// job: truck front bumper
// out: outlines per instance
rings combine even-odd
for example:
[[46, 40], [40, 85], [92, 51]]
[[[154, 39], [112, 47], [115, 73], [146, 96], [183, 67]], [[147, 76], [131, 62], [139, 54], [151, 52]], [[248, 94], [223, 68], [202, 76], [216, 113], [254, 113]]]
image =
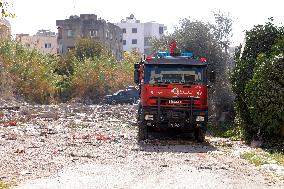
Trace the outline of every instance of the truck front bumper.
[[193, 128], [199, 125], [206, 125], [206, 124], [208, 120], [208, 110], [206, 109], [169, 109], [165, 108], [147, 107], [143, 107], [143, 110], [140, 115], [142, 120], [145, 124], [149, 126], [162, 127], [178, 127]]

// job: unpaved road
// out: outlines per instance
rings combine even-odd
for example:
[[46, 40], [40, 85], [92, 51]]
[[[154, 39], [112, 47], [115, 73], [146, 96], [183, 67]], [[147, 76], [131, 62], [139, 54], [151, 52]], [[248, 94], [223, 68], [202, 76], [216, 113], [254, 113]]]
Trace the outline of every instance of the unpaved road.
[[[0, 126], [0, 168], [0, 180], [7, 182], [16, 182], [15, 189], [44, 189], [131, 188], [235, 188], [284, 188], [284, 181], [261, 171], [257, 168], [241, 158], [242, 152], [251, 149], [240, 142], [234, 142], [208, 136], [206, 143], [198, 144], [191, 140], [177, 135], [170, 135], [166, 133], [154, 139], [140, 143], [136, 141], [137, 129], [135, 122], [135, 106], [130, 105], [104, 106], [85, 106], [78, 104], [64, 104], [56, 106], [38, 106], [22, 105], [19, 110], [2, 110], [2, 122]], [[8, 123], [12, 119], [17, 120], [17, 126]]]

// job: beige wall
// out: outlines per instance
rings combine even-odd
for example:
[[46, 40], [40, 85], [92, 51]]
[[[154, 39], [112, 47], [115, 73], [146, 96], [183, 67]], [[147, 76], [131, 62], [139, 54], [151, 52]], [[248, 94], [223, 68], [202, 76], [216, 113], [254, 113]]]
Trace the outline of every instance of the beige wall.
[[11, 28], [9, 23], [6, 19], [2, 18], [0, 18], [0, 38], [10, 38], [11, 32]]
[[40, 51], [41, 53], [46, 54], [57, 54], [57, 36], [41, 36], [33, 35], [35, 36], [30, 36], [26, 34], [19, 34], [17, 35], [16, 36], [16, 40], [28, 48], [34, 48]]

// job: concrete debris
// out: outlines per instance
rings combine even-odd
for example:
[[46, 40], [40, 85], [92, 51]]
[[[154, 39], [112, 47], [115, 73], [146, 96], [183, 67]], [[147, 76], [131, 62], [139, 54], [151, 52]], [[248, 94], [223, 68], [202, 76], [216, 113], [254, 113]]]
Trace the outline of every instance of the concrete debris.
[[15, 153], [22, 154], [20, 153], [25, 153], [25, 149], [16, 149]]
[[[139, 170], [145, 171], [151, 167], [156, 167], [156, 172], [159, 173], [165, 170], [170, 170], [178, 165], [191, 166], [190, 171], [218, 171], [223, 172], [226, 177], [242, 180], [244, 175], [252, 182], [265, 184], [271, 182], [271, 178], [265, 179], [261, 172], [259, 172], [255, 166], [249, 164], [242, 158], [242, 154], [251, 149], [251, 148], [238, 141], [234, 141], [211, 137], [207, 137], [207, 142], [203, 144], [197, 144], [190, 140], [185, 140], [179, 137], [166, 136], [165, 138], [155, 138], [140, 142], [137, 142], [137, 131], [136, 118], [137, 106], [133, 105], [84, 105], [79, 103], [75, 103], [52, 105], [32, 105], [25, 103], [17, 103], [13, 104], [0, 102], [0, 178], [5, 177], [5, 180], [18, 183], [31, 179], [49, 176], [56, 173], [66, 167], [88, 163], [108, 165], [117, 164], [123, 168], [138, 166]], [[284, 172], [282, 168], [276, 166], [276, 164], [270, 164], [261, 166], [261, 171], [273, 171], [279, 173]], [[150, 134], [155, 136], [155, 133]]]
[[252, 148], [260, 148], [262, 144], [262, 141], [254, 140], [253, 140], [250, 145]]
[[276, 164], [264, 164], [262, 165], [261, 165], [260, 169], [263, 171], [268, 172], [272, 172], [276, 173], [276, 175], [280, 176], [284, 176], [284, 166], [283, 166]]
[[20, 175], [24, 175], [22, 176], [27, 175], [31, 175], [33, 173], [27, 170], [24, 170], [20, 172]]

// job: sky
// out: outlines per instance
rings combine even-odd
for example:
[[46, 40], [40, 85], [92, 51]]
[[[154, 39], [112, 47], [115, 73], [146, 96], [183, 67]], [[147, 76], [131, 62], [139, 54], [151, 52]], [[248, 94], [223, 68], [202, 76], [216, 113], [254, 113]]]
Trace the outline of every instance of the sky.
[[184, 18], [190, 18], [207, 22], [214, 22], [212, 11], [216, 11], [220, 10], [225, 13], [229, 13], [233, 20], [233, 29], [232, 46], [238, 45], [243, 42], [244, 32], [246, 30], [252, 29], [254, 25], [263, 24], [267, 21], [269, 17], [274, 17], [275, 23], [284, 25], [284, 1], [282, 0], [221, 0], [178, 0], [173, 1], [163, 0], [132, 0], [5, 0], [13, 3], [9, 8], [11, 12], [16, 14], [16, 18], [9, 18], [11, 25], [13, 34], [23, 33], [27, 33], [31, 35], [35, 34], [39, 29], [49, 29], [57, 33], [56, 20], [63, 20], [69, 18], [70, 15], [89, 14], [95, 14], [99, 17], [113, 23], [117, 23], [129, 16], [130, 14], [134, 14], [136, 18], [143, 22], [156, 21], [157, 23], [164, 24], [168, 27], [168, 32], [172, 32], [175, 26], [178, 26], [180, 20]]

